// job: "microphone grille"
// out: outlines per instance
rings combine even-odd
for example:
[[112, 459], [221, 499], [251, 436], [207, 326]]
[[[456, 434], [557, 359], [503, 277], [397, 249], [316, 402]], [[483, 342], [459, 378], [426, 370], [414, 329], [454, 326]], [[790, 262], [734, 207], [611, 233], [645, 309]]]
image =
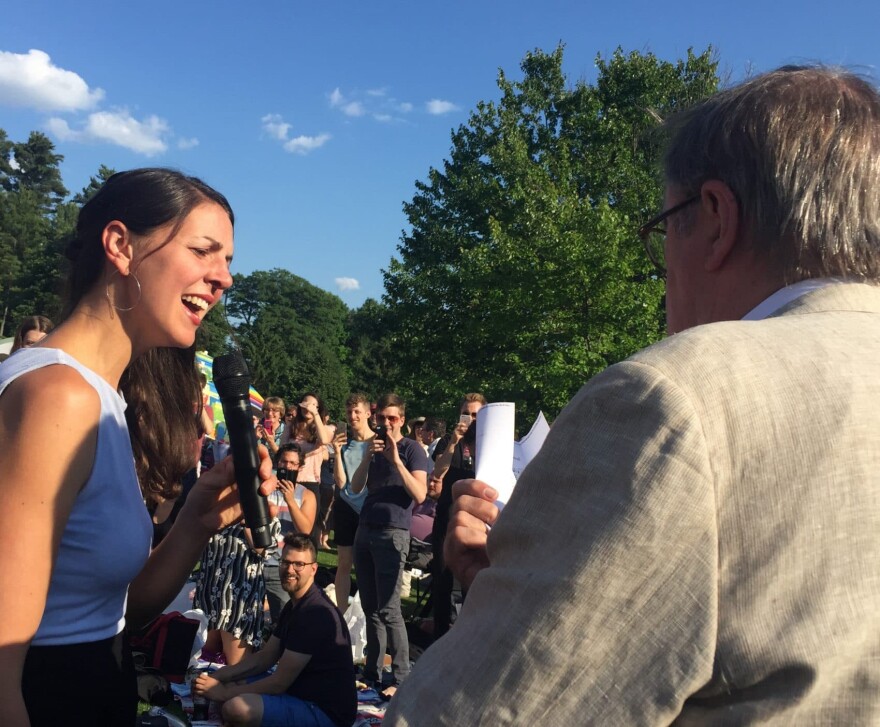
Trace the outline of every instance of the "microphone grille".
[[250, 373], [246, 362], [239, 350], [216, 357], [213, 361], [213, 380], [220, 398], [247, 396], [250, 388]]

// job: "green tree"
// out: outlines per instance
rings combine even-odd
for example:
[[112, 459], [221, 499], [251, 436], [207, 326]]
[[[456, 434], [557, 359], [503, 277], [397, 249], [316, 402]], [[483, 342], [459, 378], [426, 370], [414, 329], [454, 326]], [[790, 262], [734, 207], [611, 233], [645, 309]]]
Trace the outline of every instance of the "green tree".
[[423, 411], [448, 412], [464, 391], [483, 391], [490, 399], [515, 401], [521, 414], [530, 420], [540, 408], [553, 418], [587, 378], [661, 336], [663, 283], [654, 276], [634, 231], [639, 220], [656, 209], [662, 196], [656, 168], [661, 147], [655, 131], [661, 116], [712, 93], [717, 87], [716, 65], [710, 50], [671, 64], [649, 54], [615, 52], [609, 60], [597, 59], [598, 79], [594, 86], [581, 81], [570, 87], [562, 70], [563, 48], [549, 54], [536, 50], [522, 60], [522, 81], [512, 81], [499, 72], [500, 100], [479, 103], [467, 123], [453, 132], [451, 153], [442, 170], [430, 169], [427, 182], [417, 182], [415, 197], [404, 206], [411, 228], [398, 245], [399, 257], [384, 271], [390, 342], [398, 358], [400, 388]]
[[44, 314], [56, 319], [60, 311], [60, 237], [67, 231], [57, 228], [56, 213], [67, 193], [61, 179], [60, 166], [63, 156], [55, 153], [53, 143], [41, 132], [32, 132], [26, 142], [11, 142], [4, 131], [0, 131], [0, 315], [0, 335], [9, 335], [25, 315]]
[[110, 177], [117, 173], [117, 171], [102, 164], [100, 165], [96, 176], [90, 177], [89, 182], [82, 190], [73, 197], [72, 202], [79, 209], [95, 195]]
[[11, 190], [13, 171], [12, 160], [14, 144], [9, 138], [5, 130], [0, 129], [0, 189], [7, 191]]
[[398, 380], [397, 356], [388, 334], [388, 307], [369, 297], [361, 307], [349, 313], [346, 326], [347, 334], [346, 346], [348, 366], [351, 372], [351, 390], [365, 393], [374, 399], [384, 393], [396, 388]]
[[51, 222], [43, 211], [43, 200], [40, 195], [28, 189], [17, 189], [17, 191], [0, 193], [0, 301], [2, 305], [2, 319], [0, 323], [0, 336], [12, 335], [21, 318], [39, 311], [28, 281], [30, 267], [42, 259], [44, 250], [51, 234]]
[[54, 152], [54, 145], [48, 137], [40, 132], [33, 131], [26, 142], [13, 144], [12, 152], [15, 163], [11, 186], [11, 191], [28, 189], [37, 195], [43, 201], [45, 212], [51, 213], [56, 205], [66, 197], [68, 192], [61, 179], [60, 164], [64, 157]]
[[315, 391], [323, 398], [333, 413], [340, 413], [349, 390], [349, 372], [344, 363], [345, 324], [349, 310], [338, 297], [320, 289], [286, 270], [275, 269], [270, 271], [257, 271], [247, 276], [236, 275], [234, 284], [227, 295], [226, 311], [235, 329], [235, 335], [251, 368], [254, 385], [264, 396], [275, 395], [290, 399], [307, 391]]
[[226, 351], [231, 338], [232, 330], [226, 318], [225, 306], [222, 300], [207, 314], [197, 332], [196, 341], [196, 348], [200, 351], [207, 351], [211, 357], [216, 357]]

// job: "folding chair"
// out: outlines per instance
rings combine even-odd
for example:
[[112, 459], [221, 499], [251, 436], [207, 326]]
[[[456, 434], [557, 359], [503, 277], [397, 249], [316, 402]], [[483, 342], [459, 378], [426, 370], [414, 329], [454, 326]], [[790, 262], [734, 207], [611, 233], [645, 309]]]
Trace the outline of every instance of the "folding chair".
[[415, 605], [410, 611], [410, 620], [424, 616], [428, 611], [430, 606], [431, 576], [429, 572], [433, 558], [433, 551], [430, 543], [411, 536], [409, 554], [404, 567], [405, 571], [419, 570], [423, 574], [419, 577], [411, 576], [412, 589], [410, 594], [414, 593]]

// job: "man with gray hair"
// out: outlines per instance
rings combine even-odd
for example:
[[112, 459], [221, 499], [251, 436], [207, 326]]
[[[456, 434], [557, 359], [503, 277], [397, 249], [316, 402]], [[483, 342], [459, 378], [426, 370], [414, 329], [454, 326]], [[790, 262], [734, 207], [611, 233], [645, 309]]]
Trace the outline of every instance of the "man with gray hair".
[[500, 520], [491, 487], [475, 480], [460, 481], [447, 542], [446, 557], [464, 584], [472, 583], [462, 614], [449, 634], [425, 653], [386, 714], [386, 724], [619, 725], [880, 724], [880, 332], [880, 96], [873, 85], [845, 71], [787, 66], [724, 91], [672, 121], [665, 162], [665, 211], [642, 227], [651, 257], [666, 275], [669, 338], [610, 368], [585, 385], [556, 421], [540, 453], [525, 470]]

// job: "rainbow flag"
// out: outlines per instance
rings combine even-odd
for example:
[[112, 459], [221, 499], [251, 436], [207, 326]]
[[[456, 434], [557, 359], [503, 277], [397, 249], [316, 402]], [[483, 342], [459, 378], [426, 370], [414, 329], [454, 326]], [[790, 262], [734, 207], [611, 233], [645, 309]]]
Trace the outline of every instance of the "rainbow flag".
[[[205, 374], [207, 381], [206, 390], [202, 393], [207, 394], [208, 404], [212, 409], [215, 428], [214, 433], [208, 433], [208, 436], [220, 441], [228, 441], [226, 426], [219, 395], [213, 382], [212, 370], [213, 366], [213, 359], [205, 352], [196, 352], [196, 363], [201, 372]], [[250, 404], [255, 410], [257, 417], [262, 411], [264, 398], [252, 386], [249, 391]]]

